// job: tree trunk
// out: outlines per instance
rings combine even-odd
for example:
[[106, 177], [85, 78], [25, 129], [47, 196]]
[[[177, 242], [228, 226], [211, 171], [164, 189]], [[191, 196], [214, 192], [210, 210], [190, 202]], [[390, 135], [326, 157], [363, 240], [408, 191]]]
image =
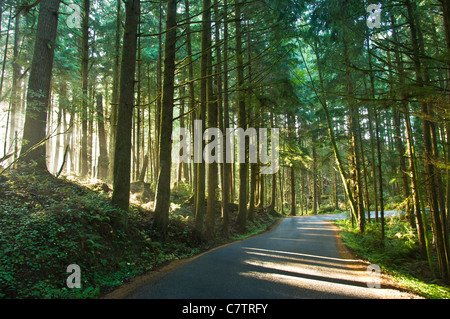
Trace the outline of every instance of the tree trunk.
[[[364, 233], [365, 227], [365, 220], [363, 200], [363, 192], [361, 176], [361, 164], [359, 136], [359, 117], [358, 110], [354, 103], [352, 96], [353, 96], [353, 85], [350, 73], [348, 66], [346, 70], [347, 83], [347, 87], [349, 114], [349, 124], [351, 136], [351, 144], [353, 155], [354, 160], [355, 182], [357, 197], [356, 196], [357, 202], [356, 212], [357, 216], [358, 228], [362, 234]], [[348, 63], [348, 56], [347, 51], [345, 55]]]
[[[136, 114], [135, 117], [135, 139], [134, 146], [135, 154], [134, 165], [135, 169], [133, 173], [136, 181], [140, 176], [141, 154], [141, 40], [140, 42], [141, 37], [138, 37], [137, 50], [137, 72], [136, 81], [137, 85], [136, 100], [136, 104], [138, 106], [134, 109]], [[138, 34], [140, 34], [140, 21], [138, 27]]]
[[107, 145], [106, 144], [106, 135], [104, 123], [103, 102], [103, 98], [102, 94], [97, 94], [97, 119], [98, 135], [99, 153], [100, 151], [98, 162], [98, 179], [102, 180], [106, 179], [108, 175], [108, 166], [109, 166]]
[[[237, 78], [238, 95], [237, 99], [238, 127], [242, 128], [245, 131], [247, 127], [245, 98], [243, 86], [244, 82], [244, 72], [243, 57], [242, 42], [241, 11], [242, 1], [236, 4], [235, 10], [236, 46]], [[248, 214], [247, 210], [248, 178], [248, 171], [247, 156], [245, 155], [243, 160], [239, 164], [239, 192], [238, 215], [238, 224], [241, 230], [245, 230], [246, 229]], [[247, 155], [247, 147], [245, 152]]]
[[401, 178], [403, 186], [403, 195], [406, 201], [406, 205], [405, 209], [411, 225], [413, 228], [416, 227], [415, 220], [414, 211], [412, 210], [411, 199], [410, 201], [411, 194], [408, 179], [407, 171], [406, 167], [405, 148], [402, 141], [401, 134], [401, 130], [400, 125], [401, 127], [400, 113], [398, 109], [394, 109], [394, 120], [395, 138], [398, 152], [399, 156], [399, 174]]
[[155, 212], [155, 226], [164, 234], [166, 234], [168, 226], [170, 204], [171, 170], [172, 156], [171, 158], [172, 146], [173, 117], [174, 101], [175, 73], [176, 43], [177, 41], [177, 0], [168, 0], [167, 7], [166, 30], [167, 30], [164, 51], [164, 72], [163, 79], [161, 119], [159, 155], [159, 170], [160, 168], [156, 193]]
[[[447, 139], [447, 154], [446, 163], [447, 167], [446, 172], [446, 209], [447, 230], [450, 231], [450, 168], [449, 170], [450, 164], [450, 115], [447, 115], [446, 129]], [[442, 0], [443, 14], [443, 21], [446, 38], [447, 46], [447, 61], [448, 69], [447, 78], [450, 79], [450, 4], [450, 0]], [[447, 80], [447, 90], [450, 90], [450, 80]], [[447, 100], [450, 104], [450, 93], [447, 93]]]
[[[63, 110], [64, 104], [64, 100], [66, 97], [66, 88], [67, 90], [66, 84], [61, 81], [59, 91], [58, 110], [56, 126], [55, 133], [57, 134], [61, 134], [62, 130], [61, 126], [62, 124]], [[48, 170], [56, 174], [58, 171], [58, 167], [60, 154], [61, 142], [63, 135], [57, 135], [54, 139], [54, 150], [52, 168]]]
[[[275, 210], [276, 196], [277, 179], [276, 178], [277, 174], [273, 174], [272, 176], [271, 195], [271, 202], [269, 206], [270, 211], [271, 210]], [[270, 123], [271, 127], [274, 127], [275, 123], [274, 117], [272, 111], [270, 114]], [[272, 155], [273, 153], [273, 148], [272, 150]]]
[[[429, 238], [426, 238], [422, 214], [420, 206], [420, 195], [419, 185], [417, 181], [417, 172], [413, 138], [410, 120], [410, 113], [408, 107], [406, 92], [402, 90], [399, 95], [401, 99], [399, 113], [403, 111], [403, 117], [405, 128], [405, 135], [407, 147], [406, 150], [409, 161], [409, 170], [408, 174], [410, 179], [411, 200], [409, 200], [411, 213], [415, 218], [415, 224], [419, 241], [419, 246], [421, 257], [426, 259], [427, 255], [431, 269], [431, 261], [430, 252], [427, 243]], [[405, 79], [403, 63], [399, 50], [395, 50], [395, 60], [396, 58], [395, 66], [398, 76], [398, 80], [400, 87], [404, 87]], [[393, 38], [395, 43], [399, 43], [397, 30], [394, 27], [393, 32]], [[392, 24], [395, 25], [395, 19], [393, 15], [391, 15]], [[404, 163], [405, 168], [404, 179], [406, 179], [406, 163]]]
[[[382, 178], [382, 163], [381, 154], [380, 133], [380, 129], [378, 115], [377, 111], [373, 104], [371, 107], [373, 113], [369, 113], [373, 115], [375, 127], [375, 134], [377, 153], [378, 165], [377, 163], [378, 173], [378, 179], [380, 207], [381, 231], [381, 240], [385, 240], [385, 230], [384, 207], [383, 185]], [[369, 74], [370, 78], [371, 94], [371, 98], [375, 101], [375, 83], [374, 76], [370, 54], [369, 51], [369, 68], [370, 72]], [[368, 49], [370, 52], [369, 45], [368, 45]], [[369, 42], [369, 39], [366, 41]]]
[[[220, 130], [226, 134], [226, 130], [229, 126], [229, 113], [228, 84], [228, 38], [228, 24], [227, 20], [228, 8], [228, 1], [224, 0], [224, 6], [222, 16], [224, 20], [224, 29], [223, 50], [224, 54], [223, 67], [223, 80], [220, 74], [221, 72], [221, 68], [222, 58], [220, 45], [217, 49], [217, 57], [218, 57], [216, 74], [218, 74], [217, 78], [220, 97], [219, 112]], [[230, 178], [231, 174], [231, 164], [226, 160], [227, 156], [235, 154], [227, 154], [224, 145], [229, 136], [225, 135], [221, 142], [224, 156], [225, 157], [222, 166], [222, 172], [221, 176], [222, 180], [222, 187], [221, 191], [222, 199], [221, 213], [223, 221], [223, 233], [226, 235], [229, 231], [229, 211], [228, 204], [230, 200], [230, 188], [231, 182]], [[219, 39], [220, 29], [220, 23], [216, 30], [216, 38]], [[218, 9], [216, 6], [217, 18], [219, 18]]]
[[160, 4], [159, 13], [159, 22], [158, 49], [157, 72], [157, 93], [158, 95], [156, 104], [155, 117], [155, 172], [156, 176], [159, 176], [159, 171], [160, 169], [158, 160], [160, 156], [159, 151], [160, 142], [161, 126], [162, 98], [162, 85], [163, 51], [163, 42], [162, 37], [163, 33], [162, 29], [163, 13], [162, 4]]
[[10, 110], [9, 128], [9, 132], [10, 145], [14, 145], [15, 141], [15, 137], [17, 129], [16, 126], [17, 117], [17, 113], [19, 109], [19, 105], [20, 99], [19, 100], [20, 92], [20, 65], [18, 61], [19, 55], [19, 45], [20, 23], [20, 14], [17, 14], [15, 20], [14, 44], [13, 53], [13, 72], [11, 93]]
[[125, 4], [126, 10], [125, 29], [123, 43], [123, 49], [121, 65], [120, 86], [120, 93], [118, 111], [118, 122], [116, 134], [114, 162], [114, 182], [112, 199], [112, 203], [125, 210], [129, 210], [131, 158], [132, 122], [134, 103], [134, 90], [137, 44], [137, 34], [140, 9], [140, 0], [128, 0]]
[[[120, 73], [119, 75], [120, 67], [120, 53], [121, 19], [120, 15], [121, 9], [121, 0], [117, 0], [117, 8], [116, 25], [114, 58], [113, 73], [113, 81], [112, 96], [111, 105], [110, 122], [110, 126], [109, 143], [110, 147], [109, 151], [110, 155], [109, 163], [112, 164], [114, 163], [114, 148], [112, 147], [115, 143], [117, 127], [118, 108], [119, 98], [119, 87]], [[113, 167], [109, 167], [109, 177], [113, 180]]]
[[[350, 203], [352, 214], [356, 211], [356, 203], [350, 186], [350, 182], [347, 176], [341, 156], [337, 145], [335, 133], [332, 125], [331, 118], [328, 108], [327, 102], [322, 93], [320, 97], [317, 91], [315, 92], [324, 111], [327, 124], [327, 128], [329, 135], [331, 144], [338, 168], [343, 184], [346, 196], [347, 196]], [[317, 51], [315, 51], [316, 58], [318, 66], [319, 80], [321, 92], [324, 92], [324, 87], [320, 64], [320, 60]], [[302, 53], [302, 58], [305, 63], [303, 54]], [[347, 204], [347, 200], [343, 201]], [[308, 209], [308, 204], [305, 208]], [[352, 219], [354, 216], [352, 215]]]
[[315, 216], [316, 215], [318, 210], [317, 205], [318, 201], [317, 196], [318, 198], [317, 181], [317, 160], [316, 139], [316, 132], [313, 132], [312, 143], [312, 184], [313, 182], [312, 190], [313, 196], [312, 201], [312, 212]]
[[[426, 185], [432, 223], [434, 239], [436, 247], [440, 273], [443, 280], [447, 282], [449, 279], [449, 270], [448, 241], [446, 237], [446, 232], [442, 218], [444, 212], [439, 209], [440, 204], [438, 191], [440, 190], [439, 178], [440, 178], [439, 168], [435, 166], [433, 162], [436, 158], [435, 150], [433, 144], [434, 128], [434, 124], [428, 120], [434, 116], [430, 110], [428, 103], [423, 98], [420, 104], [422, 116], [425, 168]], [[420, 35], [419, 24], [416, 17], [416, 6], [408, 0], [406, 2], [409, 19], [411, 38], [411, 42], [413, 50], [413, 60], [415, 69], [416, 83], [418, 87], [425, 87], [426, 70], [422, 64], [420, 48]]]
[[[211, 0], [204, 0], [203, 3], [202, 29], [201, 42], [201, 68], [200, 91], [200, 108], [197, 119], [200, 120], [202, 124], [202, 128], [198, 133], [203, 137], [208, 100], [208, 66], [209, 52], [208, 54], [210, 40], [211, 38], [208, 31], [210, 30], [210, 12]], [[193, 141], [198, 147], [194, 155], [197, 159], [197, 170], [196, 209], [195, 218], [196, 216], [196, 228], [199, 233], [203, 235], [204, 228], [205, 210], [205, 191], [206, 185], [205, 181], [206, 173], [206, 168], [202, 152], [204, 145], [203, 138], [201, 138], [201, 141]]]
[[378, 176], [380, 207], [381, 232], [381, 239], [384, 240], [385, 238], [385, 229], [384, 206], [383, 186], [382, 177], [382, 169], [381, 152], [380, 131], [379, 124], [378, 115], [376, 110], [374, 110], [375, 123], [376, 137], [377, 150], [378, 164]]
[[[294, 165], [292, 162], [289, 169], [290, 177], [290, 215], [295, 217], [296, 213], [296, 208], [295, 187], [295, 172]], [[289, 136], [291, 141], [295, 141], [296, 140], [295, 131], [296, 133], [295, 126], [295, 119], [294, 115], [290, 114], [288, 116], [288, 126]]]
[[[191, 36], [190, 19], [191, 21], [190, 12], [190, 5], [189, 0], [185, 0], [185, 8], [186, 30], [186, 49], [187, 53], [188, 73], [188, 91], [189, 97], [189, 111], [191, 112], [190, 119], [191, 134], [194, 128], [194, 121], [196, 118], [197, 111], [193, 111], [196, 107], [195, 98], [194, 75], [193, 61], [192, 56], [192, 45]], [[196, 206], [197, 190], [197, 165], [193, 163], [192, 168], [193, 166], [192, 175], [192, 182], [193, 190], [194, 206], [193, 211], [196, 211], [195, 204]]]
[[21, 152], [23, 161], [27, 162], [36, 161], [39, 168], [47, 170], [45, 145], [41, 144], [44, 140], [46, 136], [47, 112], [49, 103], [50, 91], [50, 86], [52, 75], [52, 69], [58, 21], [58, 12], [60, 0], [42, 0], [40, 6], [35, 45], [28, 86], [27, 95], [27, 106]]
[[82, 23], [81, 63], [82, 94], [81, 109], [82, 128], [81, 155], [81, 177], [86, 178], [89, 172], [88, 147], [88, 113], [89, 115], [88, 106], [88, 94], [89, 50], [89, 22], [90, 4], [90, 0], [84, 0], [84, 11]]
[[[207, 60], [207, 72], [208, 76], [207, 85], [207, 107], [208, 117], [207, 115], [208, 128], [217, 128], [218, 120], [218, 115], [217, 110], [218, 106], [216, 102], [217, 98], [214, 93], [213, 88], [213, 80], [212, 73], [213, 75], [212, 62], [212, 42], [211, 38], [212, 34], [211, 27], [211, 1], [207, 0], [205, 5], [206, 11], [204, 17], [204, 26], [208, 26], [202, 31], [206, 33], [205, 38], [207, 38], [208, 55]], [[206, 215], [206, 234], [208, 238], [212, 238], [214, 236], [216, 205], [216, 193], [218, 185], [218, 163], [215, 161], [208, 163], [208, 191]], [[217, 153], [219, 149], [215, 148], [215, 153]], [[215, 139], [219, 138], [217, 135]], [[216, 41], [220, 41], [217, 38]]]
[[2, 101], [3, 91], [4, 80], [6, 67], [7, 55], [8, 51], [9, 37], [11, 25], [11, 23], [13, 15], [13, 6], [10, 6], [10, 10], [9, 14], [8, 25], [6, 35], [6, 41], [2, 65], [2, 69], [0, 83], [0, 102]]

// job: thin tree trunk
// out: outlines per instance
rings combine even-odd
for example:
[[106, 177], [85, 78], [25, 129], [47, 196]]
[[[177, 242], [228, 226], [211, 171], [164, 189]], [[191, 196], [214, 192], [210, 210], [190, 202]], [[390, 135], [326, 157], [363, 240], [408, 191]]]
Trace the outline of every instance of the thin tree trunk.
[[[356, 204], [350, 186], [350, 182], [347, 176], [339, 150], [337, 146], [336, 139], [331, 120], [326, 100], [323, 95], [321, 97], [314, 86], [315, 93], [324, 111], [327, 123], [327, 127], [330, 139], [331, 144], [341, 178], [344, 186], [345, 194], [350, 202], [352, 214], [354, 214], [356, 210]], [[318, 66], [319, 80], [321, 91], [322, 92], [324, 91], [324, 87], [320, 64], [320, 60], [316, 49], [315, 53]], [[306, 62], [303, 55], [300, 51], [303, 60], [306, 64]], [[312, 78], [308, 69], [308, 74], [312, 82]], [[348, 202], [345, 200], [346, 206]]]
[[88, 90], [89, 44], [89, 22], [90, 4], [90, 0], [84, 0], [84, 11], [82, 23], [81, 63], [82, 94], [81, 109], [82, 126], [81, 159], [81, 175], [84, 179], [89, 174], [88, 148]]
[[[247, 125], [247, 117], [245, 99], [243, 86], [244, 82], [244, 74], [242, 42], [241, 11], [242, 2], [240, 1], [236, 4], [235, 11], [236, 45], [237, 80], [238, 94], [237, 103], [238, 127], [242, 128], [245, 132]], [[238, 215], [238, 224], [241, 230], [245, 230], [246, 228], [248, 215], [247, 208], [247, 201], [248, 187], [247, 183], [248, 179], [248, 165], [246, 162], [248, 156], [244, 156], [244, 158], [239, 165], [239, 192]], [[245, 153], [247, 153], [247, 147], [246, 149]]]
[[[276, 178], [277, 174], [273, 174], [272, 176], [271, 195], [271, 202], [269, 206], [269, 210], [275, 210], [276, 196], [277, 179]], [[271, 127], [274, 127], [275, 123], [273, 114], [271, 111], [270, 116], [270, 123]], [[272, 154], [274, 154], [273, 152], [273, 148], [272, 150]]]
[[361, 233], [364, 233], [365, 227], [365, 219], [362, 193], [363, 193], [361, 178], [361, 161], [359, 144], [359, 135], [358, 131], [359, 123], [359, 117], [358, 110], [356, 106], [352, 97], [353, 95], [353, 82], [348, 65], [349, 59], [348, 51], [346, 43], [344, 43], [344, 52], [347, 66], [346, 71], [347, 89], [349, 113], [349, 125], [351, 136], [351, 146], [353, 155], [354, 163], [355, 180], [354, 180], [356, 189], [357, 197], [356, 196], [357, 202], [356, 212], [357, 217], [358, 227]]
[[14, 145], [16, 141], [15, 137], [17, 128], [16, 129], [17, 114], [19, 110], [20, 77], [20, 65], [18, 61], [19, 55], [19, 47], [20, 25], [20, 14], [17, 14], [15, 20], [14, 44], [13, 53], [13, 73], [11, 94], [10, 107], [9, 132], [10, 145]]
[[[229, 126], [229, 116], [228, 83], [228, 38], [228, 24], [227, 20], [228, 8], [228, 1], [224, 0], [224, 6], [222, 16], [224, 20], [224, 37], [223, 50], [224, 54], [223, 69], [223, 82], [221, 75], [221, 47], [217, 47], [217, 57], [218, 57], [216, 74], [220, 74], [217, 77], [220, 98], [219, 111], [219, 122], [221, 126], [220, 130], [226, 134], [226, 130]], [[235, 155], [226, 153], [225, 142], [230, 136], [225, 135], [221, 142], [225, 157], [222, 166], [222, 187], [221, 191], [222, 199], [222, 203], [221, 212], [223, 220], [223, 233], [228, 235], [229, 229], [229, 210], [228, 206], [230, 197], [230, 186], [231, 182], [230, 178], [231, 174], [231, 164], [225, 159], [230, 155]], [[220, 23], [216, 30], [216, 38], [219, 39]], [[219, 16], [219, 9], [216, 7], [217, 16]]]
[[[58, 104], [58, 110], [56, 126], [57, 126], [56, 131], [57, 134], [61, 134], [62, 130], [61, 126], [62, 122], [63, 110], [64, 100], [66, 97], [66, 83], [60, 83], [59, 99]], [[62, 135], [59, 135], [54, 138], [55, 146], [55, 150], [53, 155], [53, 159], [52, 168], [50, 171], [56, 174], [58, 169], [59, 159], [60, 155], [60, 151]]]
[[[212, 34], [211, 27], [211, 1], [207, 0], [207, 10], [204, 16], [206, 29], [202, 31], [206, 33], [205, 38], [209, 39], [207, 40], [208, 47], [207, 70], [208, 77], [207, 84], [207, 107], [208, 117], [207, 115], [208, 128], [217, 128], [218, 121], [217, 104], [217, 98], [214, 93], [213, 88], [213, 78], [211, 75], [213, 74], [212, 63], [212, 42], [211, 38]], [[209, 239], [214, 236], [216, 205], [216, 193], [218, 185], [218, 163], [214, 161], [208, 164], [208, 191], [206, 215], [206, 234]], [[214, 152], [218, 152], [217, 147]], [[216, 135], [215, 139], [219, 138]], [[220, 41], [217, 38], [216, 41]]]
[[13, 5], [12, 7], [11, 5], [9, 14], [8, 25], [6, 35], [6, 41], [3, 59], [2, 65], [2, 69], [0, 83], [0, 102], [2, 101], [3, 89], [4, 79], [6, 67], [7, 56], [9, 40], [10, 29], [11, 27], [11, 23], [13, 15]]
[[[187, 53], [188, 73], [188, 79], [189, 103], [188, 103], [191, 114], [191, 119], [190, 123], [191, 131], [192, 132], [194, 128], [194, 121], [198, 112], [193, 110], [196, 108], [195, 100], [194, 75], [193, 61], [192, 56], [192, 44], [190, 22], [190, 4], [189, 0], [185, 0], [185, 8], [186, 30], [186, 49]], [[196, 211], [195, 204], [196, 206], [197, 190], [197, 164], [192, 165], [193, 169], [192, 180], [193, 192], [194, 206], [193, 211]]]
[[315, 216], [316, 215], [318, 210], [317, 205], [318, 201], [317, 196], [318, 198], [317, 181], [317, 160], [316, 139], [316, 132], [313, 132], [312, 143], [312, 182], [313, 184], [312, 189], [313, 195], [312, 212]]
[[[210, 15], [211, 0], [204, 0], [203, 3], [202, 29], [201, 42], [201, 68], [200, 91], [200, 109], [198, 114], [198, 118], [202, 124], [202, 128], [199, 133], [203, 136], [208, 100], [208, 64], [209, 52], [208, 54], [210, 38], [208, 30], [210, 29], [210, 17], [208, 20], [208, 15]], [[206, 168], [202, 152], [204, 146], [203, 137], [198, 143], [199, 148], [196, 151], [197, 163], [197, 186], [196, 211], [195, 215], [196, 219], [196, 230], [202, 235], [204, 230], [205, 210], [205, 197], [206, 199], [205, 191], [206, 185], [205, 181], [206, 173]]]
[[108, 174], [108, 168], [109, 164], [108, 157], [108, 152], [106, 142], [106, 135], [104, 123], [103, 100], [102, 94], [97, 94], [97, 119], [98, 135], [99, 153], [100, 151], [98, 162], [98, 178], [102, 180], [107, 178]]

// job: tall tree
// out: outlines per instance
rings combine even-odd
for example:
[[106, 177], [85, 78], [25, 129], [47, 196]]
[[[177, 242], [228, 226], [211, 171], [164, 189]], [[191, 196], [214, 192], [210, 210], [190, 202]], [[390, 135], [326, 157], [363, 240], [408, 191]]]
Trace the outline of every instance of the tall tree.
[[[236, 48], [237, 87], [237, 109], [238, 127], [244, 130], [247, 128], [247, 117], [245, 100], [244, 79], [244, 69], [242, 43], [241, 8], [244, 2], [240, 1], [235, 5], [235, 28], [236, 36], [235, 34]], [[248, 172], [247, 155], [245, 154], [243, 159], [240, 160], [239, 167], [239, 194], [238, 217], [238, 223], [241, 229], [245, 230], [246, 228], [248, 215], [247, 208], [247, 201], [248, 187], [247, 183], [248, 179]], [[247, 148], [245, 147], [245, 153], [247, 153]], [[245, 140], [241, 142], [245, 143]]]
[[[223, 120], [222, 133], [230, 124], [230, 117], [228, 91], [229, 80], [228, 75], [228, 36], [229, 32], [227, 15], [228, 17], [228, 0], [224, 0], [224, 6], [223, 10], [224, 22], [223, 31], [224, 35], [223, 46], [223, 92], [224, 90], [223, 99]], [[228, 202], [232, 199], [231, 194], [231, 180], [232, 176], [231, 171], [232, 167], [229, 160], [225, 160], [224, 159], [222, 178], [222, 212], [224, 233], [227, 234], [229, 229], [229, 215]], [[226, 153], [226, 159], [230, 156], [235, 154], [230, 154]], [[225, 139], [229, 139], [231, 137], [225, 134]], [[217, 52], [221, 52], [219, 48]]]
[[[201, 124], [201, 129], [199, 133], [203, 137], [208, 102], [208, 73], [209, 69], [208, 64], [211, 36], [211, 0], [203, 0], [201, 47], [200, 96], [200, 108], [197, 112], [197, 117]], [[197, 160], [197, 174], [196, 203], [195, 207], [196, 211], [196, 228], [198, 232], [202, 234], [204, 230], [205, 208], [205, 188], [206, 168], [203, 156], [204, 143], [202, 137], [200, 141], [195, 141], [197, 148], [194, 146], [195, 153], [194, 156]]]
[[140, 0], [127, 0], [125, 3], [125, 29], [123, 37], [123, 46], [120, 77], [120, 93], [118, 109], [118, 118], [115, 145], [114, 166], [114, 174], [112, 203], [125, 210], [129, 209], [130, 187], [131, 157], [132, 122], [134, 103], [134, 92], [137, 45], [137, 35], [140, 10]]
[[171, 157], [172, 147], [173, 115], [174, 103], [175, 75], [176, 48], [177, 36], [177, 0], [167, 0], [166, 34], [166, 39], [164, 49], [164, 72], [163, 77], [162, 100], [159, 154], [159, 174], [156, 194], [155, 207], [155, 226], [160, 229], [164, 235], [167, 231], [169, 218], [171, 183], [171, 167], [172, 161]]
[[[206, 156], [211, 156], [213, 160], [208, 162], [208, 192], [206, 216], [206, 233], [207, 237], [213, 237], [215, 229], [216, 208], [218, 181], [218, 145], [220, 137], [216, 135], [210, 136], [209, 144], [216, 146], [209, 150], [210, 154], [206, 154]], [[207, 9], [207, 13], [204, 18], [208, 21], [208, 29], [204, 31], [208, 40], [208, 45], [207, 72], [209, 77], [207, 83], [208, 90], [207, 125], [209, 129], [217, 129], [218, 125], [218, 101], [217, 103], [218, 95], [214, 92], [213, 83], [213, 53], [211, 36], [212, 38], [211, 17], [212, 16], [210, 3]], [[212, 141], [210, 137], [214, 137], [215, 141]], [[220, 41], [216, 38], [216, 42]]]
[[[439, 168], [434, 165], [437, 158], [437, 154], [434, 148], [435, 128], [435, 124], [429, 120], [434, 117], [433, 111], [426, 99], [422, 97], [420, 104], [422, 114], [423, 136], [425, 163], [426, 185], [433, 229], [433, 233], [436, 246], [439, 268], [442, 277], [445, 281], [449, 281], [450, 271], [448, 244], [448, 239], [446, 235], [445, 224], [443, 216], [444, 212], [443, 208], [439, 201], [439, 191], [441, 182]], [[406, 3], [409, 20], [411, 41], [412, 46], [416, 85], [419, 88], [423, 88], [427, 83], [428, 76], [421, 57], [425, 53], [421, 49], [421, 33], [419, 20], [417, 16], [417, 9], [415, 1], [407, 0]]]
[[37, 27], [35, 44], [28, 85], [27, 96], [26, 100], [27, 104], [21, 152], [23, 161], [28, 162], [35, 161], [39, 168], [47, 170], [46, 163], [46, 150], [45, 146], [47, 117], [47, 112], [49, 104], [51, 78], [58, 21], [58, 13], [60, 0], [42, 0], [40, 4], [38, 23]]
[[[115, 35], [114, 55], [112, 93], [110, 120], [109, 145], [115, 145], [118, 112], [119, 96], [120, 67], [121, 30], [121, 0], [117, 0], [117, 9]], [[110, 155], [109, 163], [113, 166], [114, 160], [114, 148], [110, 147], [109, 151]], [[113, 177], [113, 167], [109, 167], [109, 173], [110, 177]]]
[[81, 55], [81, 73], [82, 87], [81, 110], [81, 132], [82, 136], [81, 143], [81, 177], [87, 177], [89, 173], [89, 163], [90, 165], [88, 146], [88, 119], [89, 115], [88, 102], [88, 90], [89, 68], [89, 24], [90, 4], [90, 0], [84, 0], [84, 7], [82, 23]]
[[[17, 115], [19, 108], [20, 98], [19, 100], [20, 88], [20, 70], [19, 57], [20, 27], [20, 23], [21, 13], [16, 14], [15, 23], [14, 41], [13, 54], [13, 75], [11, 93], [9, 123], [9, 135], [10, 145], [13, 145], [16, 141], [15, 140]], [[6, 146], [6, 140], [5, 143]]]
[[99, 149], [98, 166], [98, 179], [106, 179], [108, 174], [108, 165], [109, 167], [108, 153], [106, 141], [105, 123], [104, 118], [103, 99], [103, 95], [98, 93], [97, 98], [97, 114], [98, 140]]

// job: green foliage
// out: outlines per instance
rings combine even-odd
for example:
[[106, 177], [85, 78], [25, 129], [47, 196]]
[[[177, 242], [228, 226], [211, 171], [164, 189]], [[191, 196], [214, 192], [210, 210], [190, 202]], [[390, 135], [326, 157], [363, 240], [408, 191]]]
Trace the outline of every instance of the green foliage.
[[189, 184], [179, 183], [171, 190], [171, 201], [178, 204], [178, 203], [182, 204], [192, 196], [192, 188]]
[[416, 243], [416, 234], [411, 228], [409, 224], [404, 222], [400, 222], [396, 219], [390, 218], [386, 218], [386, 239], [383, 243], [381, 240], [381, 229], [379, 223], [367, 223], [365, 234], [362, 234], [356, 229], [351, 228], [351, 220], [340, 221], [339, 225], [343, 226], [346, 230], [343, 235], [344, 239], [349, 246], [353, 250], [359, 255], [370, 256], [370, 261], [381, 266], [382, 264], [399, 266], [410, 259], [418, 257], [418, 251]]
[[231, 237], [232, 240], [241, 240], [255, 235], [267, 230], [268, 227], [273, 224], [275, 220], [282, 216], [275, 212], [270, 212], [266, 210], [259, 211], [259, 212], [254, 220], [249, 220], [247, 224], [247, 231], [244, 233], [236, 231]]
[[[108, 197], [102, 191], [97, 192], [78, 184], [27, 169], [12, 170], [7, 176], [0, 176], [0, 298], [40, 298], [76, 299], [96, 298], [121, 285], [128, 280], [156, 267], [171, 261], [192, 256], [229, 238], [218, 238], [210, 242], [205, 241], [195, 230], [191, 207], [186, 199], [191, 195], [189, 187], [179, 184], [173, 196], [182, 203], [170, 216], [167, 237], [163, 238], [152, 226], [152, 212], [135, 207], [128, 213], [112, 206]], [[274, 215], [262, 210], [253, 222], [250, 222], [248, 231], [238, 236], [248, 237], [264, 230], [273, 222]], [[65, 271], [70, 264], [79, 264], [81, 271], [81, 289], [67, 289], [66, 281], [70, 274]]]
[[427, 298], [446, 299], [450, 298], [450, 287], [443, 285], [437, 285], [438, 281], [428, 267], [427, 261], [420, 259], [417, 234], [411, 227], [406, 218], [402, 216], [386, 218], [386, 238], [384, 242], [381, 241], [381, 231], [380, 224], [375, 222], [367, 223], [365, 233], [361, 234], [357, 229], [352, 227], [349, 219], [336, 221], [336, 223], [341, 229], [341, 235], [346, 245], [355, 253], [362, 258], [380, 266], [382, 271], [390, 275], [402, 286], [410, 290]]
[[[0, 182], [0, 204], [0, 297], [9, 298], [95, 298], [131, 278], [164, 262], [192, 255], [199, 251], [197, 243], [188, 244], [189, 233], [185, 221], [180, 217], [171, 219], [171, 235], [178, 240], [164, 244], [158, 242], [158, 235], [151, 232], [150, 221], [150, 213], [136, 208], [128, 213], [111, 206], [107, 197], [75, 184], [56, 179], [49, 175], [13, 171], [8, 178], [3, 178]], [[66, 286], [66, 280], [69, 275], [66, 271], [69, 264], [78, 264], [81, 268], [82, 290], [69, 290]]]

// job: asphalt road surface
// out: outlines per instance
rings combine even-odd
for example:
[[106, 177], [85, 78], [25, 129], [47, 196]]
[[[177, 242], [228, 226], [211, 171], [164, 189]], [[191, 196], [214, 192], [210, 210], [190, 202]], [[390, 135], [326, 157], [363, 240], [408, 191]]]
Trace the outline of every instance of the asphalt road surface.
[[382, 282], [381, 288], [376, 288], [381, 281], [375, 270], [370, 275], [367, 270], [368, 264], [356, 259], [348, 259], [348, 255], [338, 239], [337, 228], [327, 221], [344, 217], [337, 215], [322, 215], [285, 218], [277, 228], [270, 232], [211, 251], [146, 284], [132, 293], [129, 299], [293, 299], [306, 298], [310, 299], [357, 298], [380, 298], [393, 299], [412, 298], [413, 296], [389, 287]]

